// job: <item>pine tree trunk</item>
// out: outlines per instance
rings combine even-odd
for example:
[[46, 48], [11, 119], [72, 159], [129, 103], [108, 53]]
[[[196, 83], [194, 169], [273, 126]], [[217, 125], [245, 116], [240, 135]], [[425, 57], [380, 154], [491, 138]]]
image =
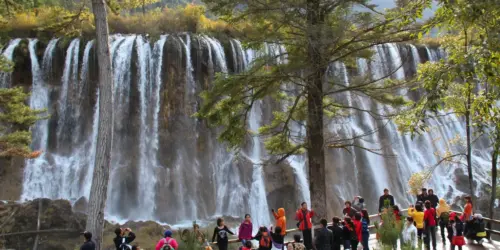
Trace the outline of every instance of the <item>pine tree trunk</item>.
[[472, 169], [472, 153], [471, 136], [472, 136], [470, 120], [471, 116], [470, 112], [471, 106], [471, 95], [472, 90], [469, 86], [468, 89], [465, 117], [466, 121], [466, 134], [467, 152], [466, 156], [467, 160], [467, 164], [468, 176], [469, 183], [470, 193], [472, 200], [473, 207], [475, 208], [475, 200], [473, 180]]
[[492, 185], [491, 198], [489, 210], [489, 217], [494, 220], [494, 210], [496, 197], [497, 177], [497, 169], [498, 153], [498, 149], [497, 144], [496, 142], [492, 153], [492, 175], [492, 182], [491, 187]]
[[99, 68], [99, 114], [98, 133], [95, 164], [94, 169], [88, 209], [88, 216], [86, 225], [87, 231], [90, 231], [93, 235], [97, 250], [102, 249], [102, 242], [104, 222], [104, 211], [107, 195], [111, 158], [112, 129], [113, 125], [112, 97], [113, 83], [113, 76], [109, 44], [109, 31], [108, 27], [106, 6], [104, 0], [92, 0], [92, 5], [96, 28], [97, 52], [97, 56]]
[[311, 198], [311, 208], [317, 213], [313, 220], [317, 221], [322, 218], [327, 218], [326, 186], [325, 165], [324, 139], [323, 130], [323, 78], [326, 71], [322, 50], [321, 39], [321, 27], [324, 22], [324, 18], [320, 7], [319, 0], [307, 0], [308, 41], [308, 60], [311, 66], [307, 78], [306, 88], [307, 88], [307, 105], [308, 112], [306, 133], [307, 132], [308, 145], [307, 150], [308, 155], [309, 179]]

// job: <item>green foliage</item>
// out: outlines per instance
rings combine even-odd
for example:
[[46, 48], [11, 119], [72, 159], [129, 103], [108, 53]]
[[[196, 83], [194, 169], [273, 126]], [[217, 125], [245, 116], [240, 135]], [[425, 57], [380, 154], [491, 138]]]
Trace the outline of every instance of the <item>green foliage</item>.
[[390, 249], [397, 244], [397, 242], [401, 235], [403, 228], [403, 223], [404, 219], [396, 220], [396, 216], [393, 212], [392, 207], [381, 214], [381, 218], [382, 224], [376, 223], [375, 222], [375, 226], [378, 237], [379, 244], [381, 245], [382, 249]]
[[[182, 240], [178, 241], [179, 245], [179, 246], [178, 250], [198, 250], [202, 249], [202, 243], [199, 242], [196, 235], [193, 233], [187, 233], [182, 235]], [[177, 239], [181, 239], [180, 235], [178, 235]]]
[[4, 35], [9, 35], [22, 36], [23, 34], [42, 33], [47, 33], [59, 36], [76, 36], [93, 31], [93, 17], [90, 12], [89, 9], [82, 6], [80, 9], [73, 11], [57, 6], [51, 7], [44, 6], [39, 8], [20, 10], [7, 16], [0, 16], [0, 33]]
[[[256, 102], [269, 98], [285, 107], [283, 111], [274, 112], [273, 121], [259, 129], [258, 135], [266, 138], [265, 148], [272, 154], [284, 156], [301, 153], [308, 148], [307, 141], [290, 128], [293, 123], [305, 123], [310, 117], [311, 109], [307, 101], [316, 87], [311, 86], [312, 79], [322, 79], [329, 65], [344, 63], [349, 67], [356, 67], [356, 58], [369, 58], [373, 55], [372, 46], [383, 43], [408, 41], [413, 38], [422, 26], [415, 22], [421, 17], [423, 9], [429, 6], [431, 1], [424, 0], [412, 1], [403, 7], [387, 10], [383, 14], [376, 11], [370, 1], [330, 1], [324, 0], [302, 1], [204, 0], [210, 11], [220, 15], [222, 19], [231, 24], [238, 33], [243, 34], [242, 41], [247, 48], [262, 49], [263, 43], [277, 44], [285, 47], [286, 53], [271, 55], [260, 55], [256, 61], [248, 71], [229, 76], [218, 76], [212, 89], [203, 93], [203, 105], [197, 116], [207, 119], [210, 124], [223, 128], [219, 138], [228, 143], [230, 148], [238, 148], [249, 133], [255, 136], [255, 131], [248, 132], [245, 128], [250, 110]], [[325, 120], [338, 120], [345, 119], [355, 110], [362, 112], [372, 112], [363, 108], [347, 105], [339, 100], [350, 93], [367, 96], [379, 102], [397, 105], [401, 105], [406, 103], [403, 99], [395, 96], [395, 91], [402, 83], [386, 81], [375, 81], [366, 76], [352, 80], [347, 86], [342, 77], [331, 77], [327, 82], [319, 102], [324, 104], [321, 113]], [[340, 138], [333, 136], [324, 143], [331, 147], [339, 147], [356, 146], [352, 138]], [[334, 76], [342, 75], [339, 69], [331, 67]], [[383, 115], [370, 113], [381, 119]], [[320, 9], [320, 13], [311, 10], [315, 8]], [[312, 52], [321, 56], [311, 56]]]
[[153, 36], [158, 36], [162, 34], [187, 31], [195, 33], [213, 33], [217, 34], [228, 33], [232, 33], [231, 27], [226, 23], [220, 20], [215, 20], [207, 18], [204, 14], [206, 9], [202, 6], [189, 4], [183, 7], [169, 8], [162, 9], [158, 8], [148, 11], [147, 15], [139, 14], [131, 14], [119, 15], [111, 14], [108, 19], [111, 32], [116, 33], [147, 33]]
[[[496, 199], [500, 199], [500, 177], [497, 176], [497, 180], [496, 193]], [[492, 191], [491, 186], [486, 186], [485, 189], [488, 193], [491, 193]], [[491, 177], [491, 172], [489, 174]]]
[[[108, 16], [108, 24], [112, 33], [147, 33], [152, 36], [159, 36], [162, 34], [187, 31], [195, 33], [218, 34], [234, 34], [233, 30], [225, 21], [210, 19], [205, 16], [205, 6], [188, 4], [181, 6], [170, 8], [161, 8], [147, 9], [147, 16], [140, 12], [135, 12], [129, 15], [124, 9], [136, 8], [143, 1], [139, 0], [128, 0], [124, 2], [111, 1], [107, 4], [111, 5], [115, 4], [119, 5], [115, 12], [111, 12]], [[0, 36], [7, 37], [31, 37], [35, 33], [39, 37], [49, 37], [58, 36], [71, 37], [84, 35], [93, 37], [95, 34], [94, 19], [89, 7], [83, 3], [78, 5], [73, 5], [66, 8], [61, 4], [48, 4], [35, 8], [28, 7], [16, 9], [16, 11], [11, 11], [9, 15], [0, 15]], [[158, 0], [146, 0], [145, 3], [149, 6], [153, 6]], [[118, 4], [123, 2], [125, 5]]]
[[159, 2], [159, 0], [107, 0], [106, 2], [109, 7], [114, 13], [118, 13], [123, 10], [131, 10], [141, 8], [145, 8], [150, 5]]
[[418, 68], [418, 79], [420, 83], [416, 88], [425, 90], [425, 95], [416, 102], [408, 105], [409, 111], [397, 119], [400, 130], [417, 134], [427, 132], [429, 123], [425, 121], [432, 117], [437, 111], [452, 112], [460, 116], [471, 114], [472, 123], [481, 133], [497, 126], [500, 118], [496, 102], [499, 96], [498, 88], [500, 81], [500, 64], [499, 39], [495, 32], [500, 31], [500, 7], [492, 1], [484, 0], [472, 2], [460, 0], [458, 1], [440, 1], [440, 6], [433, 21], [437, 26], [447, 30], [449, 34], [441, 39], [440, 43], [446, 52], [448, 58], [439, 62], [428, 62]]
[[39, 155], [39, 152], [32, 152], [29, 147], [31, 143], [31, 133], [28, 128], [40, 119], [40, 115], [44, 110], [34, 110], [25, 104], [25, 103], [30, 94], [25, 93], [22, 88], [18, 87], [18, 88], [1, 88], [0, 90], [0, 157], [14, 156], [29, 157], [35, 157]]

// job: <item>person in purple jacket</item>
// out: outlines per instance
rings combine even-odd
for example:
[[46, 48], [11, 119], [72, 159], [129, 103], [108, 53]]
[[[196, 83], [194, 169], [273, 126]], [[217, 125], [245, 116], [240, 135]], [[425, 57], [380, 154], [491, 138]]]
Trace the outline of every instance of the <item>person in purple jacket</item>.
[[245, 214], [245, 219], [241, 224], [239, 228], [238, 237], [244, 246], [245, 244], [245, 242], [252, 239], [252, 234], [253, 226], [251, 221], [251, 217], [249, 214]]

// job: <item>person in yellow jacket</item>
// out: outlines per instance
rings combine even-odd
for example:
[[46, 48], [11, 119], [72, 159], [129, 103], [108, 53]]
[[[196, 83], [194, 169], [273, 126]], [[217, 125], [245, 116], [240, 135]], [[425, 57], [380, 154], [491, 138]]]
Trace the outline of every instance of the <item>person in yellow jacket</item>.
[[417, 228], [417, 233], [419, 241], [419, 244], [421, 244], [422, 237], [424, 230], [424, 213], [422, 205], [419, 202], [418, 204], [414, 206], [412, 204], [408, 210], [408, 216], [412, 217]]
[[286, 235], [286, 221], [285, 212], [284, 208], [279, 208], [277, 212], [277, 214], [273, 208], [272, 211], [272, 212], [276, 220], [276, 227], [280, 227], [282, 229], [281, 231], [281, 235]]
[[445, 245], [446, 243], [445, 232], [445, 228], [446, 228], [449, 222], [450, 214], [450, 207], [443, 198], [439, 200], [439, 205], [436, 212], [439, 219], [440, 233], [441, 231], [442, 241]]

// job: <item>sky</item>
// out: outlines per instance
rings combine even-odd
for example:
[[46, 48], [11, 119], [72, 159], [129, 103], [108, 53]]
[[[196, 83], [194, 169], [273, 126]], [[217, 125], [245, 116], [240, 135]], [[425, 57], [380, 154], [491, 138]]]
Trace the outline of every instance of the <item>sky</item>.
[[[391, 8], [395, 6], [394, 0], [372, 0], [372, 3], [378, 5], [380, 9], [389, 8]], [[433, 11], [435, 8], [435, 4], [433, 7], [433, 10], [426, 10], [424, 13], [424, 19], [426, 19], [432, 16]]]

